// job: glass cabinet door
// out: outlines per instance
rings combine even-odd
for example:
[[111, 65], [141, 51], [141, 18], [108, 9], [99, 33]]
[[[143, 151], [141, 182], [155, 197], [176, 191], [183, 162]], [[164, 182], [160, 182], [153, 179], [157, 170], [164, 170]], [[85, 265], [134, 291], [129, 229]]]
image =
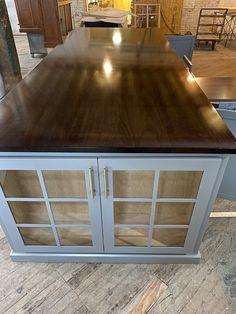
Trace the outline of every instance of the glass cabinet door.
[[0, 181], [1, 185], [0, 200], [2, 209], [1, 214], [1, 218], [7, 227], [7, 232], [16, 252], [74, 252], [78, 253], [95, 252], [101, 252], [103, 248], [102, 237], [101, 214], [97, 167], [97, 159], [75, 159], [71, 158], [57, 159], [12, 159], [1, 159], [0, 165]]
[[194, 252], [194, 248], [207, 208], [208, 201], [211, 195], [221, 162], [221, 159], [193, 158], [145, 158], [107, 159], [99, 159], [99, 167], [101, 184], [104, 243], [106, 252], [127, 253], [174, 253], [185, 254]]

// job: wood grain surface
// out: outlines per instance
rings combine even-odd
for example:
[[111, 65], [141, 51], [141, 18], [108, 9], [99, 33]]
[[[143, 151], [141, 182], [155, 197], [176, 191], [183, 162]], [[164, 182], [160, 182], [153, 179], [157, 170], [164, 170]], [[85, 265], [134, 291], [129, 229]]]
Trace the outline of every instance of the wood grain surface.
[[236, 77], [198, 77], [200, 78], [196, 78], [196, 81], [209, 100], [214, 101], [235, 101], [236, 103]]
[[236, 153], [236, 142], [224, 123], [176, 54], [169, 46], [159, 29], [79, 29], [71, 33], [66, 42], [55, 49], [10, 93], [0, 103], [0, 151], [5, 152], [18, 151], [41, 152], [90, 152], [195, 153]]
[[[0, 313], [8, 314], [17, 313], [55, 313], [62, 314], [66, 313], [93, 314], [115, 313], [126, 314], [137, 309], [141, 313], [140, 309], [149, 314], [174, 314], [178, 313], [185, 314], [195, 313], [199, 314], [206, 313], [223, 314], [236, 313], [235, 282], [235, 241], [236, 219], [215, 218], [210, 220], [209, 226], [201, 247], [202, 261], [199, 265], [117, 264], [92, 264], [70, 263], [13, 263], [9, 257], [10, 247], [0, 227], [0, 248], [1, 252], [0, 265], [1, 269], [0, 276]], [[236, 207], [235, 202], [223, 201], [219, 204], [222, 209], [230, 205]]]
[[164, 293], [167, 288], [167, 285], [157, 278], [153, 278], [145, 288], [132, 300], [134, 302], [130, 302], [129, 306], [122, 313], [123, 314], [127, 313], [128, 314], [147, 314], [154, 304], [157, 302], [161, 295], [165, 295]]

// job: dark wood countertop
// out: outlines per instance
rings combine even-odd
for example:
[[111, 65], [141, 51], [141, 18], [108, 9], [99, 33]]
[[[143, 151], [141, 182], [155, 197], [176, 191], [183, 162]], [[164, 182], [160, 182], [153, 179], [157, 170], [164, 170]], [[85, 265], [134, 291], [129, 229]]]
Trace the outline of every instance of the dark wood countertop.
[[55, 49], [13, 90], [0, 102], [0, 152], [67, 152], [160, 153], [236, 153], [236, 141], [220, 117], [176, 54], [169, 46], [159, 29], [96, 29], [80, 29], [71, 33], [65, 43]]
[[224, 102], [235, 101], [236, 103], [236, 77], [199, 77], [201, 78], [196, 78], [197, 83], [210, 101], [215, 101]]

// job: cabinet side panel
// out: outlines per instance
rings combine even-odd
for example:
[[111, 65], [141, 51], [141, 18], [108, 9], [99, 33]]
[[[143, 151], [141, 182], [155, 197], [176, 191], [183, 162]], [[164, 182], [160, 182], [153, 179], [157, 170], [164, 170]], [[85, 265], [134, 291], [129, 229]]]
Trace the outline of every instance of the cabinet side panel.
[[16, 9], [19, 21], [20, 27], [20, 32], [42, 32], [42, 19], [41, 8], [39, 2], [39, 0], [15, 0]]
[[43, 27], [44, 33], [45, 47], [49, 48], [53, 48], [57, 45], [62, 43], [62, 37], [60, 28], [58, 4], [56, 0], [40, 0], [40, 1], [42, 12]]

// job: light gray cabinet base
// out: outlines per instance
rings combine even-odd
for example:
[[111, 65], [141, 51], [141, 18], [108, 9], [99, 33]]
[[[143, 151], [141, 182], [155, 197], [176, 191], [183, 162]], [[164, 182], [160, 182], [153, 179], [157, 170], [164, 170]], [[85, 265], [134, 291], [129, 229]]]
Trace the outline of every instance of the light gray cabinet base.
[[[229, 160], [220, 188], [218, 193], [218, 197], [221, 198], [233, 201], [236, 201], [236, 159], [235, 155], [232, 155]], [[221, 117], [223, 119], [230, 130], [235, 137], [236, 139], [236, 111], [234, 110], [217, 109], [217, 110]], [[232, 105], [234, 104], [232, 101]]]
[[177, 264], [199, 264], [201, 256], [198, 251], [198, 254], [178, 255], [162, 255], [128, 254], [56, 254], [34, 253], [16, 253], [12, 251], [10, 255], [12, 260], [16, 262], [47, 262], [62, 263], [66, 262], [89, 263], [129, 263], [134, 264], [138, 263], [149, 264], [154, 264], [158, 263], [160, 264], [164, 263]]
[[[228, 161], [228, 156], [222, 155], [207, 156], [189, 155], [125, 156], [121, 154], [120, 156], [63, 156], [44, 156], [45, 158], [33, 157], [0, 157], [1, 186], [0, 191], [0, 222], [12, 248], [11, 259], [16, 262], [52, 262], [103, 263], [186, 264], [196, 264], [200, 262], [200, 256], [198, 252], [207, 224], [213, 203], [215, 199]], [[50, 186], [47, 186], [45, 175], [64, 172], [71, 174], [79, 170], [83, 175], [84, 195], [70, 194], [50, 194]], [[172, 178], [173, 174], [185, 174], [197, 176], [198, 184], [193, 184], [195, 193], [191, 192], [184, 194], [159, 194], [158, 186], [162, 186], [161, 178], [168, 170]], [[142, 170], [142, 175], [148, 174], [149, 193], [144, 194], [137, 189], [136, 195], [131, 193], [128, 198], [113, 186], [115, 181], [120, 187], [119, 175], [129, 172], [133, 175]], [[34, 172], [41, 195], [36, 194], [31, 197], [27, 191], [20, 195], [9, 192], [7, 183], [11, 179], [12, 171], [17, 170], [24, 177], [26, 171]], [[160, 222], [156, 220], [156, 208], [162, 204], [174, 203], [186, 203], [191, 205], [191, 217], [185, 221], [166, 221]], [[82, 215], [79, 219], [75, 216], [77, 224], [70, 220], [57, 220], [57, 216], [52, 207], [53, 203], [83, 203], [88, 204], [88, 218]], [[132, 217], [127, 220], [117, 220], [114, 214], [116, 205], [122, 203], [140, 203], [148, 219], [135, 221]], [[25, 202], [44, 204], [44, 212], [45, 220], [19, 220], [14, 214], [14, 202], [22, 205], [23, 210], [28, 215]], [[67, 177], [60, 182], [75, 182]], [[143, 180], [140, 174], [135, 181]], [[7, 182], [6, 175], [8, 170], [10, 177]], [[86, 242], [76, 242], [81, 237]], [[160, 242], [156, 242], [155, 237], [160, 237]], [[165, 234], [170, 235], [166, 242]], [[176, 236], [177, 242], [171, 240]], [[40, 238], [41, 234], [46, 236]], [[164, 239], [161, 238], [164, 233]]]

